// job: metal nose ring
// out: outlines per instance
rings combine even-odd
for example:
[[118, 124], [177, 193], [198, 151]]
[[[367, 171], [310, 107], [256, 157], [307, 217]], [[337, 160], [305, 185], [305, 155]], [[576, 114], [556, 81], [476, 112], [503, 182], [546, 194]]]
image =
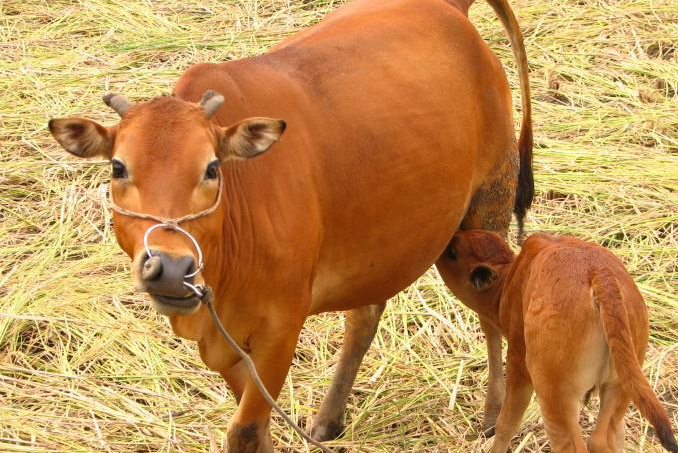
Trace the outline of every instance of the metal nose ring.
[[184, 235], [190, 239], [198, 254], [198, 265], [195, 271], [185, 276], [185, 278], [190, 278], [196, 276], [203, 268], [203, 256], [202, 251], [197, 241], [189, 232], [175, 224], [167, 223], [157, 223], [146, 230], [143, 240], [144, 248], [146, 253], [149, 258], [153, 256], [149, 247], [148, 240], [151, 232], [159, 228], [174, 231]]

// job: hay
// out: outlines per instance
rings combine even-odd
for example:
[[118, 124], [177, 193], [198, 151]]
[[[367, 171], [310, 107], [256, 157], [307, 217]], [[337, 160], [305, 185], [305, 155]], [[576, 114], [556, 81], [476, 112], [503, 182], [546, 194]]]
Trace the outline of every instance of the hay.
[[[236, 407], [221, 379], [201, 365], [194, 343], [175, 338], [164, 320], [151, 311], [144, 297], [132, 293], [128, 260], [117, 247], [101, 202], [100, 186], [107, 180], [108, 168], [103, 164], [70, 160], [47, 135], [46, 122], [51, 117], [78, 113], [110, 124], [116, 118], [99, 100], [104, 90], [123, 92], [131, 98], [145, 98], [169, 91], [174, 80], [191, 62], [228, 60], [262, 52], [284, 37], [318, 20], [340, 3], [327, 0], [289, 1], [71, 1], [4, 0], [0, 10], [0, 451], [206, 452], [223, 450], [226, 426]], [[652, 342], [645, 369], [678, 425], [678, 342], [675, 292], [678, 280], [678, 6], [673, 0], [598, 0], [594, 2], [514, 0], [514, 7], [525, 32], [533, 86], [536, 132], [535, 169], [538, 194], [528, 229], [573, 233], [609, 246], [624, 260], [642, 290], [650, 310]], [[348, 431], [335, 445], [367, 452], [456, 452], [485, 450], [491, 443], [476, 438], [487, 376], [484, 348], [476, 319], [450, 296], [433, 270], [391, 301], [349, 401]], [[280, 401], [302, 424], [315, 412], [335, 368], [342, 329], [341, 315], [329, 314], [310, 319]], [[507, 40], [491, 10], [481, 2], [472, 9], [472, 20], [506, 65], [513, 88], [518, 86]], [[533, 402], [513, 446], [515, 452], [549, 451], [538, 409]], [[627, 414], [627, 451], [661, 451], [634, 408]], [[284, 452], [305, 450], [302, 441], [274, 417], [273, 440]], [[590, 429], [595, 412], [586, 408], [581, 421]]]

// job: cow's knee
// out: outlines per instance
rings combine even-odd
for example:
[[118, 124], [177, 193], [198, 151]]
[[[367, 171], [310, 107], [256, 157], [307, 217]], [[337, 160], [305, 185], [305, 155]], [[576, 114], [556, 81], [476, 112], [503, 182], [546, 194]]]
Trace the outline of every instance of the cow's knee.
[[228, 427], [227, 439], [228, 453], [273, 453], [272, 442], [267, 423], [251, 423], [245, 424], [233, 423]]

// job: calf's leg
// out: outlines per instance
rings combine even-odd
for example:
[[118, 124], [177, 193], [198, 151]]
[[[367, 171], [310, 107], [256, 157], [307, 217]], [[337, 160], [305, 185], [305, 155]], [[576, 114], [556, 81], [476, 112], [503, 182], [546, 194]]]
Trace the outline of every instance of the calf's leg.
[[[532, 378], [544, 421], [546, 430], [552, 449], [559, 453], [588, 453], [587, 448], [583, 438], [579, 420], [580, 405], [587, 391], [591, 386], [587, 381], [585, 373], [581, 373], [581, 368], [569, 355], [574, 355], [578, 352], [575, 344], [571, 344], [568, 351], [564, 347], [554, 348], [557, 342], [539, 341], [544, 339], [548, 334], [559, 338], [568, 338], [564, 333], [552, 328], [547, 322], [543, 327], [546, 332], [541, 332], [540, 338], [534, 335], [536, 323], [531, 322], [531, 331], [526, 330], [525, 335], [534, 340], [531, 348], [528, 347], [528, 368]], [[541, 344], [542, 348], [537, 348], [533, 346]]]
[[550, 390], [545, 390], [542, 392], [537, 388], [537, 394], [545, 394], [549, 396], [539, 400], [547, 434], [553, 450], [559, 453], [589, 453], [583, 439], [581, 428], [579, 424], [579, 406], [582, 395], [575, 396], [567, 392], [562, 388], [557, 387]]
[[[632, 400], [626, 396], [618, 401], [617, 407], [612, 419], [611, 427], [613, 428], [608, 436], [610, 445], [612, 445], [612, 452], [617, 453], [622, 453], [624, 449], [625, 437], [625, 425], [624, 418]], [[614, 444], [612, 441], [614, 438]]]
[[623, 443], [624, 429], [623, 418], [628, 408], [630, 401], [624, 393], [618, 383], [610, 383], [602, 386], [600, 390], [600, 409], [595, 428], [589, 440], [588, 446], [590, 453], [620, 453], [623, 448]]
[[[483, 421], [483, 430], [486, 436], [491, 437], [494, 433], [494, 427], [498, 416], [504, 402], [505, 394], [505, 386], [503, 370], [502, 353], [502, 333], [490, 323], [480, 317], [480, 322], [481, 328], [485, 336], [486, 345], [488, 356], [488, 370], [489, 374]], [[454, 278], [449, 268], [449, 259], [444, 255], [436, 261], [436, 266], [444, 281]]]
[[385, 307], [385, 303], [374, 305], [370, 305], [348, 311], [345, 320], [345, 334], [338, 365], [330, 387], [312, 423], [311, 435], [315, 440], [323, 441], [337, 438], [342, 432], [344, 428], [342, 420], [349, 396], [363, 358], [369, 348], [376, 333], [381, 315]]
[[513, 436], [518, 429], [524, 413], [530, 402], [533, 391], [532, 383], [528, 372], [525, 365], [524, 354], [519, 351], [512, 350], [510, 344], [507, 361], [507, 383], [506, 398], [501, 410], [496, 424], [495, 437], [491, 453], [505, 453]]
[[[598, 364], [588, 359], [598, 355], [599, 337], [590, 333], [585, 323], [572, 323], [570, 319], [558, 322], [546, 309], [542, 311], [538, 301], [534, 303], [525, 316], [524, 333], [527, 344], [526, 362], [540, 406], [547, 434], [553, 451], [560, 453], [588, 453], [579, 422], [580, 406], [587, 392], [594, 384]], [[573, 324], [578, 329], [572, 330]]]
[[485, 336], [486, 346], [488, 354], [488, 387], [486, 397], [484, 411], [483, 430], [487, 438], [495, 435], [495, 425], [501, 409], [504, 403], [506, 393], [504, 379], [502, 359], [502, 336], [500, 332], [487, 322], [481, 319], [480, 324], [483, 332]]

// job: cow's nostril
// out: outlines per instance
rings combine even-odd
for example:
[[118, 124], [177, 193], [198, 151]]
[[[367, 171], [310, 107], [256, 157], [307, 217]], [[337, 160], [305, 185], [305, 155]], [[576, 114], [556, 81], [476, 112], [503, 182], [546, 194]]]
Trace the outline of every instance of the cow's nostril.
[[183, 279], [190, 283], [192, 283], [194, 279], [192, 275], [195, 271], [195, 263], [193, 257], [189, 256], [180, 258], [177, 262], [178, 270], [183, 273]]
[[159, 279], [162, 274], [163, 268], [162, 261], [159, 256], [153, 256], [146, 260], [144, 264], [141, 272], [141, 276], [144, 281], [151, 281]]

